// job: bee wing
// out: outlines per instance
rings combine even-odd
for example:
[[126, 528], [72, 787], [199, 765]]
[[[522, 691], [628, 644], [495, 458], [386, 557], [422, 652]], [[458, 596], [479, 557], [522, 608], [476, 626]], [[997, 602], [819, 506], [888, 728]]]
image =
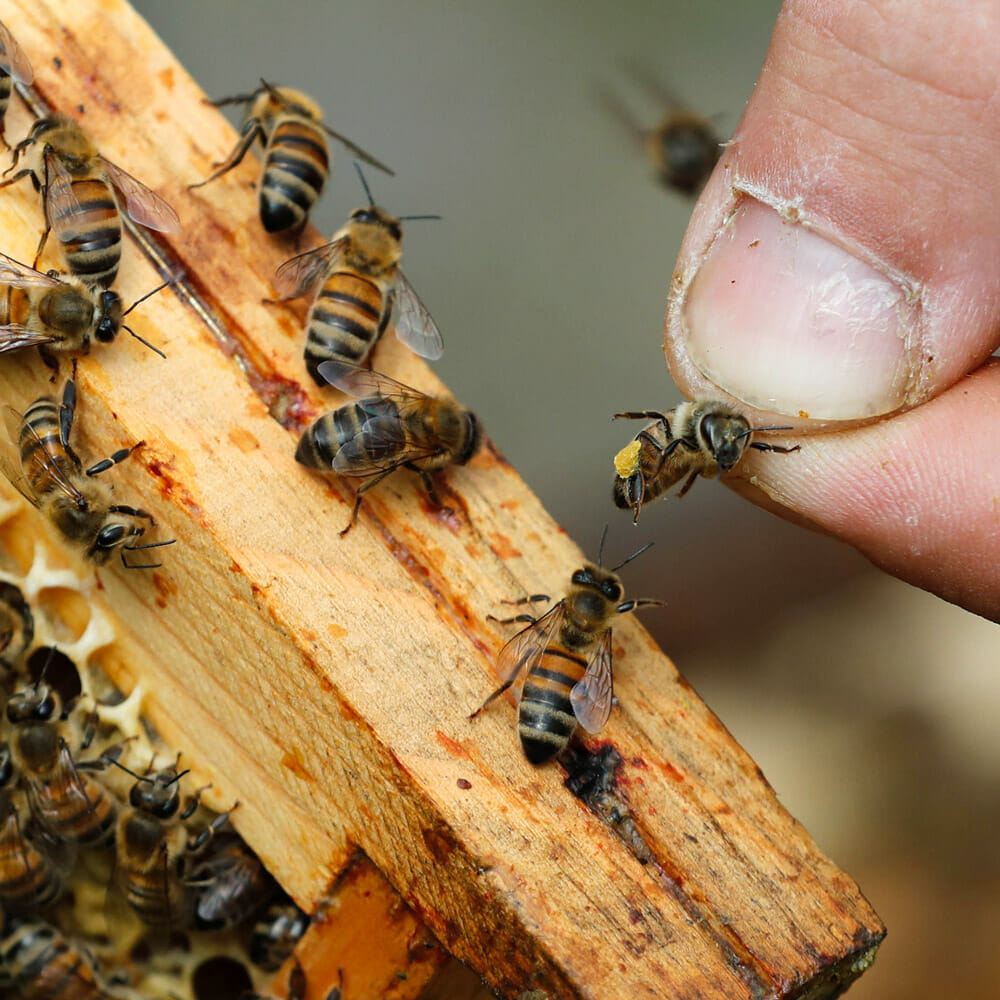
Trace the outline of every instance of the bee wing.
[[[565, 611], [565, 601], [561, 600], [536, 621], [520, 631], [503, 646], [498, 655], [497, 663], [498, 675], [505, 684], [514, 680], [518, 673], [528, 674], [542, 655], [554, 636], [562, 625]], [[519, 703], [522, 689], [518, 688], [516, 696]]]
[[320, 364], [318, 368], [320, 374], [328, 382], [358, 399], [369, 397], [382, 397], [395, 400], [425, 398], [427, 394], [404, 384], [382, 373], [360, 366], [340, 361], [329, 360]]
[[[391, 412], [374, 415], [364, 422], [357, 434], [341, 446], [333, 460], [333, 469], [342, 475], [363, 477], [389, 471], [407, 463], [430, 457], [438, 452], [437, 446], [408, 438], [394, 406]], [[384, 399], [372, 400], [371, 409], [375, 409]]]
[[395, 324], [398, 339], [420, 356], [429, 360], [436, 360], [442, 356], [444, 348], [441, 334], [433, 319], [402, 271], [398, 271], [394, 290]]
[[0, 282], [9, 285], [20, 288], [56, 288], [64, 286], [65, 282], [59, 278], [39, 271], [29, 266], [0, 253]]
[[12, 324], [5, 326], [0, 326], [0, 354], [32, 346], [38, 346], [54, 342], [57, 338], [47, 333], [17, 324]]
[[325, 132], [341, 144], [356, 157], [384, 172], [391, 176], [395, 176], [395, 172], [373, 156], [351, 141], [341, 134], [332, 129], [324, 123], [320, 123]]
[[[34, 461], [40, 461], [43, 469], [52, 479], [58, 489], [75, 502], [84, 504], [85, 500], [82, 494], [65, 475], [33, 427], [24, 424], [23, 416], [11, 407], [6, 407], [5, 420], [9, 437], [15, 445], [19, 442], [22, 429], [32, 438], [36, 447], [34, 451]], [[37, 506], [37, 498], [18, 487], [22, 493]], [[8, 472], [8, 477], [17, 486], [17, 480], [24, 480], [23, 474], [17, 473], [13, 479]]]
[[597, 733], [604, 727], [610, 714], [613, 696], [612, 651], [612, 631], [609, 627], [598, 642], [595, 650], [588, 664], [585, 676], [571, 689], [570, 698], [576, 718], [582, 727], [590, 733]]
[[87, 792], [86, 787], [74, 761], [69, 747], [63, 742], [60, 747], [55, 768], [42, 782], [26, 776], [28, 804], [34, 819], [49, 835], [58, 840], [63, 839], [57, 825], [52, 824], [51, 813], [56, 811], [52, 804], [55, 795], [59, 798], [58, 812], [64, 813], [70, 800], [74, 800], [83, 810], [92, 811], [94, 804]]
[[100, 158], [109, 180], [125, 201], [125, 211], [133, 221], [146, 228], [165, 233], [179, 232], [181, 228], [180, 220], [176, 212], [163, 198], [120, 167], [102, 156]]
[[307, 294], [323, 276], [340, 263], [347, 249], [348, 241], [345, 236], [338, 239], [295, 256], [284, 262], [275, 273], [273, 285], [282, 298], [296, 298]]
[[0, 68], [23, 84], [30, 85], [33, 80], [33, 69], [27, 56], [6, 26], [0, 21]]

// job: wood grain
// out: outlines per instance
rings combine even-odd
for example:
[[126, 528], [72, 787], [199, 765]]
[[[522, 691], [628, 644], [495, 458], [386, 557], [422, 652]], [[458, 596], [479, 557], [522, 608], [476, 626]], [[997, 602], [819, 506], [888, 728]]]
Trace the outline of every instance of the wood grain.
[[[583, 556], [493, 446], [437, 481], [450, 510], [434, 509], [404, 472], [369, 493], [357, 528], [341, 540], [352, 497], [342, 483], [313, 476], [293, 462], [297, 431], [344, 397], [312, 386], [302, 364], [302, 306], [265, 306], [274, 269], [295, 249], [265, 236], [255, 216], [257, 164], [251, 159], [208, 187], [188, 192], [232, 146], [236, 134], [140, 18], [121, 0], [12, 0], [3, 17], [36, 64], [36, 92], [51, 106], [78, 116], [107, 156], [165, 196], [182, 216], [183, 232], [154, 240], [165, 259], [184, 272], [183, 289], [151, 298], [132, 315], [138, 332], [166, 350], [165, 362], [129, 338], [96, 348], [80, 365], [80, 451], [96, 456], [142, 439], [148, 444], [112, 473], [120, 500], [149, 507], [176, 544], [153, 573], [100, 570], [101, 583], [129, 638], [111, 672], [125, 684], [141, 678], [152, 692], [149, 714], [171, 740], [204, 758], [221, 794], [241, 799], [236, 825], [298, 901], [309, 908], [323, 896], [356, 847], [360, 847], [444, 945], [508, 997], [533, 988], [566, 998], [833, 996], [866, 967], [885, 931], [865, 898], [780, 804], [762, 774], [635, 620], [614, 629], [618, 708], [590, 752], [611, 746], [621, 763], [603, 770], [584, 756], [578, 768], [595, 773], [599, 788], [585, 801], [568, 792], [560, 767], [534, 769], [520, 754], [510, 704], [501, 701], [472, 723], [466, 717], [495, 686], [494, 656], [509, 632], [486, 620], [504, 598], [541, 591], [559, 595]], [[5, 253], [30, 261], [41, 220], [38, 199], [26, 186], [0, 192]], [[45, 389], [46, 373], [35, 359], [4, 357], [0, 375], [3, 396], [20, 408]], [[387, 336], [376, 351], [376, 367], [426, 391], [442, 389], [425, 365]], [[117, 286], [128, 303], [161, 280], [140, 247], [128, 244]], [[15, 140], [27, 126], [15, 109], [7, 134]], [[362, 987], [349, 1000], [381, 995]]]

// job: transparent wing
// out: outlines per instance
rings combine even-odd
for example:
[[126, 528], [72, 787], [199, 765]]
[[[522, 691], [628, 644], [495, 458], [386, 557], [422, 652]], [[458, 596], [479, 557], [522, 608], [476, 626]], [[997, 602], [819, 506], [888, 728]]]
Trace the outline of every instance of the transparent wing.
[[394, 408], [392, 413], [379, 416], [373, 416], [364, 423], [355, 437], [343, 444], [334, 457], [333, 469], [340, 474], [348, 476], [366, 476], [389, 471], [406, 463], [430, 457], [441, 451], [436, 444], [408, 436]]
[[358, 158], [392, 176], [395, 176], [395, 172], [372, 155], [358, 146], [341, 134], [336, 132], [324, 123], [320, 123], [325, 132], [341, 144]]
[[59, 156], [48, 148], [44, 155], [46, 179], [45, 196], [45, 209], [47, 220], [51, 224], [53, 219], [72, 217], [85, 210], [77, 198], [73, 190], [72, 176], [63, 164]]
[[[565, 610], [565, 601], [561, 600], [540, 618], [515, 635], [499, 652], [497, 664], [498, 674], [504, 683], [512, 681], [521, 672], [525, 677], [535, 665], [559, 629], [563, 621]], [[521, 693], [520, 687], [515, 694], [520, 702]]]
[[3, 411], [4, 421], [7, 432], [6, 439], [0, 442], [0, 471], [8, 480], [25, 498], [31, 504], [37, 506], [37, 499], [28, 485], [22, 470], [19, 456], [16, 446], [21, 420], [21, 414], [8, 405]]
[[0, 282], [19, 288], [55, 288], [64, 287], [67, 283], [59, 278], [39, 271], [29, 266], [0, 253]]
[[65, 814], [69, 809], [68, 803], [74, 803], [73, 807], [90, 812], [94, 807], [94, 801], [88, 793], [84, 776], [78, 771], [69, 748], [64, 742], [60, 747], [55, 768], [44, 780], [38, 780], [26, 775], [27, 796], [32, 815], [39, 825], [55, 838], [60, 839], [63, 835], [54, 819]]
[[613, 696], [612, 651], [612, 629], [608, 628], [598, 643], [589, 662], [585, 675], [572, 689], [570, 698], [576, 718], [582, 727], [590, 733], [597, 733], [604, 727], [610, 714]]
[[398, 271], [394, 290], [395, 324], [397, 337], [408, 347], [420, 356], [429, 360], [436, 360], [442, 356], [444, 350], [442, 337], [433, 319], [402, 271]]
[[27, 56], [6, 26], [0, 21], [0, 68], [23, 84], [30, 85], [33, 80], [33, 69]]
[[321, 277], [333, 270], [342, 260], [348, 244], [346, 236], [293, 257], [286, 261], [277, 269], [273, 281], [274, 287], [283, 298], [295, 298], [305, 295], [314, 287]]
[[19, 325], [13, 324], [6, 326], [0, 326], [0, 354], [32, 346], [38, 346], [54, 342], [57, 338], [47, 333]]
[[412, 387], [406, 385], [384, 374], [364, 367], [339, 361], [329, 360], [320, 364], [318, 370], [322, 377], [336, 387], [359, 399], [366, 397], [381, 397], [394, 400], [412, 400], [428, 398], [426, 394]]
[[131, 219], [142, 226], [159, 232], [172, 233], [179, 232], [181, 228], [180, 220], [174, 209], [160, 196], [123, 169], [102, 156], [101, 161], [111, 183], [125, 200], [125, 210]]
[[[15, 444], [19, 442], [22, 431], [33, 439], [34, 445], [32, 461], [40, 464], [45, 473], [49, 475], [59, 490], [79, 505], [86, 505], [86, 500], [77, 488], [68, 478], [33, 427], [25, 424], [21, 415], [8, 406], [5, 416], [8, 433]], [[37, 503], [37, 499], [25, 493], [33, 503]], [[16, 430], [13, 424], [16, 419]]]

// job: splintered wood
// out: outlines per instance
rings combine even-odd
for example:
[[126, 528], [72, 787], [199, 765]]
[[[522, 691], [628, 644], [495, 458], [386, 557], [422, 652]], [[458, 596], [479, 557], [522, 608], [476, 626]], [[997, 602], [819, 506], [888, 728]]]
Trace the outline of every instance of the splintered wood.
[[[165, 268], [182, 276], [179, 287], [148, 299], [129, 318], [137, 333], [166, 351], [164, 361], [126, 335], [80, 359], [77, 442], [82, 455], [99, 457], [143, 439], [146, 445], [112, 472], [117, 501], [146, 507], [157, 517], [156, 538], [177, 537], [157, 571], [127, 573], [114, 563], [96, 572], [123, 641], [106, 665], [123, 689], [142, 682], [148, 714], [169, 741], [198, 755], [222, 800], [240, 799], [234, 824], [298, 903], [313, 912], [360, 848], [448, 952], [466, 962], [506, 997], [537, 989], [563, 999], [834, 997], [869, 964], [885, 931], [864, 897], [781, 806], [761, 773], [634, 619], [614, 626], [618, 707], [599, 739], [587, 739], [566, 766], [535, 769], [521, 755], [510, 705], [502, 700], [473, 722], [467, 716], [495, 688], [494, 656], [511, 631], [486, 620], [505, 598], [543, 591], [559, 596], [583, 556], [493, 447], [436, 480], [447, 509], [429, 504], [414, 477], [401, 472], [367, 495], [359, 524], [341, 539], [353, 496], [342, 481], [325, 482], [294, 463], [296, 436], [311, 419], [345, 399], [337, 391], [313, 387], [302, 362], [304, 304], [266, 305], [275, 268], [296, 250], [294, 242], [266, 237], [255, 215], [259, 161], [251, 158], [209, 186], [187, 191], [233, 148], [236, 133], [142, 20], [120, 0], [11, 0], [3, 19], [35, 62], [35, 92], [48, 106], [78, 118], [107, 157], [165, 196], [182, 218], [180, 234], [142, 234]], [[41, 225], [40, 201], [26, 182], [0, 192], [3, 253], [31, 262]], [[335, 949], [336, 961], [310, 981], [310, 997], [325, 996], [343, 968], [346, 1000], [382, 997], [387, 986], [368, 970], [372, 951]], [[3, 398], [18, 410], [50, 389], [45, 366], [22, 352], [0, 365]], [[377, 368], [425, 391], [444, 391], [427, 367], [388, 336], [377, 347]], [[117, 286], [126, 305], [163, 280], [147, 253], [128, 239]], [[355, 917], [375, 942], [392, 921], [392, 906], [365, 906], [361, 893]], [[6, 134], [14, 141], [25, 133], [31, 118], [15, 97]], [[464, 331], [445, 331], [450, 351], [475, 350]], [[342, 907], [338, 927], [358, 935]], [[307, 231], [302, 248], [322, 241]]]

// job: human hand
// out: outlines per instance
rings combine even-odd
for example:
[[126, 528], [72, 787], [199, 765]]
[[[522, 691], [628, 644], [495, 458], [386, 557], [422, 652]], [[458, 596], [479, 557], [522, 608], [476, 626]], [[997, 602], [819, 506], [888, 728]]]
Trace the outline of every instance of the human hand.
[[786, 424], [809, 436], [795, 457], [755, 453], [746, 460], [754, 481], [733, 484], [758, 503], [839, 536], [887, 571], [987, 617], [1000, 620], [1000, 362], [988, 359], [1000, 342], [1000, 68], [994, 40], [1000, 36], [1000, 7], [986, 0], [956, 6], [879, 0], [787, 0], [778, 19], [769, 54], [747, 110], [696, 206], [674, 274], [666, 325], [667, 362], [678, 385], [690, 397], [730, 399], [757, 408], [754, 424]]

